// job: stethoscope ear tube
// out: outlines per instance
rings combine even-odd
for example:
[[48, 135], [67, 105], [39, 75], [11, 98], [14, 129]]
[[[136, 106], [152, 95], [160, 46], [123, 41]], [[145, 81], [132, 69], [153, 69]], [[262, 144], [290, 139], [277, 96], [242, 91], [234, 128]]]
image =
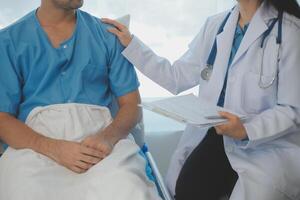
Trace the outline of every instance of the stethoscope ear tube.
[[262, 53], [261, 54], [261, 59], [262, 59], [260, 67], [259, 83], [258, 84], [261, 89], [267, 89], [271, 87], [275, 82], [276, 79], [278, 75], [279, 63], [279, 58], [280, 44], [277, 44], [277, 54], [276, 67], [274, 67], [274, 71], [272, 73], [271, 80], [270, 80], [267, 82], [263, 79], [267, 77], [264, 74], [263, 68], [264, 64], [264, 56], [265, 48], [261, 48]]
[[278, 22], [278, 28], [277, 41], [276, 39], [277, 44], [281, 44], [282, 42], [282, 24], [283, 16], [283, 12], [279, 12], [278, 17], [279, 18], [274, 19], [271, 24], [268, 28], [267, 31], [264, 32], [262, 40], [261, 47], [262, 48], [264, 47], [264, 43], [266, 39], [270, 34], [274, 27], [277, 22]]
[[283, 11], [281, 11], [279, 12], [278, 21], [278, 31], [277, 44], [282, 44], [282, 36], [283, 30], [282, 32], [283, 17]]
[[278, 20], [278, 18], [276, 19], [274, 19], [269, 27], [263, 34], [263, 36], [261, 44], [261, 48], [265, 47], [264, 46], [265, 41], [268, 36], [269, 36], [275, 25]]
[[[280, 55], [280, 47], [282, 43], [282, 28], [283, 12], [279, 12], [278, 17], [277, 19], [273, 20], [272, 24], [264, 34], [261, 45], [262, 53], [262, 60], [260, 68], [260, 75], [259, 82], [258, 84], [261, 89], [266, 89], [272, 86], [274, 83], [278, 75], [278, 73], [280, 58], [279, 53]], [[277, 46], [277, 59], [276, 61], [277, 65], [275, 70], [272, 75], [272, 79], [267, 83], [264, 83], [263, 77], [264, 77], [263, 67], [264, 63], [263, 61], [264, 57], [265, 48], [264, 47], [264, 42], [266, 38], [271, 32], [277, 21], [278, 21], [278, 32], [276, 40]]]

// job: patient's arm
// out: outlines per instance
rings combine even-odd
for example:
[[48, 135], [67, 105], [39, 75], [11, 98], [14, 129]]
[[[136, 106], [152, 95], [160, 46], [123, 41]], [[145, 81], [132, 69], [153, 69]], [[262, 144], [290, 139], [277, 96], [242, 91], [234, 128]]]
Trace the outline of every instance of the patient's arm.
[[11, 115], [6, 113], [0, 113], [0, 137], [1, 139], [12, 147], [16, 149], [28, 149], [37, 150], [40, 148], [39, 145], [39, 141], [43, 138], [47, 139], [46, 138], [39, 134]]
[[128, 135], [130, 130], [136, 125], [138, 121], [141, 117], [141, 111], [138, 105], [141, 101], [139, 91], [135, 91], [119, 98], [118, 100], [119, 106], [119, 111], [113, 122], [103, 131], [93, 136], [87, 137], [82, 143], [89, 147], [95, 148], [109, 156], [112, 150], [114, 145], [120, 140], [126, 138]]
[[15, 149], [30, 149], [34, 151], [44, 155], [52, 159], [58, 163], [62, 165], [75, 172], [80, 173], [84, 172], [90, 168], [94, 164], [98, 163], [104, 157], [102, 153], [91, 148], [89, 148], [78, 143], [52, 139], [44, 136], [36, 132], [25, 124], [9, 114], [0, 112], [0, 139], [6, 143], [11, 147]]
[[129, 132], [137, 123], [141, 117], [141, 108], [137, 107], [139, 106], [137, 105], [141, 103], [140, 95], [138, 91], [135, 91], [119, 98], [118, 100], [119, 106], [119, 111], [110, 126], [108, 126], [104, 132], [104, 134], [106, 134], [110, 137], [111, 137], [114, 144], [118, 142], [120, 139], [124, 139], [128, 136]]

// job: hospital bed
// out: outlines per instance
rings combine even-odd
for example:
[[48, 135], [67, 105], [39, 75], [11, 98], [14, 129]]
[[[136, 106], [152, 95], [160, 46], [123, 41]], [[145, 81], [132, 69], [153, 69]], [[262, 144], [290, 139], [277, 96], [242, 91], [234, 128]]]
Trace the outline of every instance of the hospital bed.
[[[164, 200], [173, 200], [173, 199], [170, 195], [164, 183], [163, 177], [162, 176], [153, 156], [152, 155], [149, 151], [149, 149], [146, 143], [145, 144], [144, 133], [143, 124], [144, 123], [140, 122], [137, 127], [133, 129], [132, 134], [135, 139], [137, 143], [141, 148], [142, 151], [147, 159], [149, 164], [152, 171], [152, 174], [155, 179], [155, 183], [157, 187], [159, 193], [163, 199]], [[1, 140], [0, 142], [0, 157], [4, 150], [4, 144], [1, 143]], [[152, 142], [151, 146], [157, 146], [153, 143]], [[165, 171], [166, 170], [166, 166], [165, 165], [164, 170]], [[164, 158], [159, 159], [163, 161]], [[152, 137], [152, 141], [154, 143], [153, 139]], [[159, 140], [160, 139], [156, 140], [159, 141]]]
[[[137, 144], [141, 149], [145, 156], [152, 171], [152, 174], [155, 180], [156, 185], [159, 193], [163, 200], [173, 200], [166, 186], [162, 175], [160, 171], [162, 169], [165, 175], [169, 162], [165, 162], [170, 160], [172, 152], [174, 152], [176, 146], [178, 141], [181, 134], [177, 132], [177, 137], [172, 138], [173, 134], [164, 134], [171, 137], [164, 138], [164, 142], [168, 142], [168, 145], [165, 145], [165, 143], [161, 143], [160, 147], [156, 145], [162, 141], [163, 137], [159, 134], [155, 134], [157, 139], [153, 138], [154, 134], [155, 133], [145, 132], [144, 121], [142, 117], [137, 125], [130, 131], [135, 140]], [[115, 99], [112, 104], [110, 109], [113, 117], [114, 117], [119, 109], [118, 105]], [[149, 150], [153, 151], [152, 148], [158, 150], [154, 157]], [[170, 146], [169, 151], [164, 151], [165, 149], [159, 148], [164, 146]], [[157, 160], [164, 161], [163, 165], [158, 165], [156, 161]], [[149, 147], [147, 146], [149, 141]]]
[[[180, 137], [182, 133], [182, 131], [150, 131], [145, 131], [143, 120], [141, 120], [137, 125], [131, 132], [136, 142], [140, 147], [142, 151], [147, 159], [159, 193], [164, 200], [173, 200], [168, 191], [164, 183], [163, 177], [166, 173], [172, 153], [173, 153]], [[148, 122], [150, 117], [152, 119], [156, 117], [156, 121], [161, 121], [162, 119], [157, 117], [153, 114], [148, 112], [145, 117]], [[0, 140], [0, 158], [4, 147]], [[157, 126], [157, 124], [150, 124], [150, 126]], [[169, 125], [172, 127], [172, 124]]]
[[[156, 161], [158, 160], [163, 161], [169, 161], [172, 153], [169, 149], [169, 153], [165, 152], [163, 148], [159, 148], [165, 146], [171, 147], [169, 146], [175, 147], [175, 143], [170, 141], [176, 141], [176, 138], [170, 138], [157, 135], [155, 139], [151, 133], [145, 134], [144, 131], [143, 122], [141, 121], [131, 132], [136, 141], [136, 142], [141, 148], [141, 149], [145, 156], [152, 171], [152, 174], [155, 179], [155, 183], [157, 187], [159, 193], [163, 199], [164, 200], [173, 200], [167, 188], [166, 187], [163, 177], [160, 171], [160, 170], [164, 170], [164, 175], [166, 171], [169, 163], [161, 163], [159, 166]], [[150, 146], [156, 149], [157, 150], [155, 156], [155, 158], [149, 150], [148, 144], [147, 141], [149, 141]], [[161, 146], [157, 146], [158, 143], [162, 141], [163, 137], [165, 143], [161, 143]], [[172, 136], [172, 134], [167, 134], [164, 136]], [[179, 138], [178, 135], [181, 133], [177, 133], [177, 138]], [[168, 141], [168, 145], [164, 145], [167, 143]]]

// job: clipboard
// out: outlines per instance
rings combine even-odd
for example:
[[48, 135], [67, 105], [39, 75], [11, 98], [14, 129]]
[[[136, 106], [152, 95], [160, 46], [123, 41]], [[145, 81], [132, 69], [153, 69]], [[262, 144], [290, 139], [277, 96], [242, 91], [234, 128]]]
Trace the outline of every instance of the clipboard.
[[151, 111], [163, 116], [174, 120], [181, 123], [188, 124], [199, 127], [209, 127], [218, 125], [225, 124], [228, 120], [222, 117], [217, 114], [221, 111], [229, 112], [233, 114], [238, 116], [242, 121], [246, 121], [247, 117], [234, 112], [224, 108], [216, 106], [192, 94], [187, 95], [168, 98], [161, 100], [149, 102], [143, 102], [139, 106], [143, 108]]

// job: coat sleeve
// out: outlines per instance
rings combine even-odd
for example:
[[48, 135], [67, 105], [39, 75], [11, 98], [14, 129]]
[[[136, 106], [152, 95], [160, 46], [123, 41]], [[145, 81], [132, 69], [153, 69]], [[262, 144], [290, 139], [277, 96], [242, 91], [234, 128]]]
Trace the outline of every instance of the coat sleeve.
[[276, 106], [271, 109], [269, 109], [256, 116], [248, 122], [244, 124], [248, 135], [249, 140], [245, 141], [239, 141], [237, 142], [241, 148], [253, 148], [258, 145], [266, 143], [284, 136], [291, 133], [300, 134], [300, 36], [300, 29], [285, 30], [286, 38], [282, 43], [280, 56], [278, 80], [277, 102]]
[[123, 55], [142, 73], [155, 82], [172, 93], [177, 94], [181, 92], [191, 88], [199, 84], [200, 77], [201, 71], [206, 62], [201, 57], [204, 48], [201, 48], [201, 44], [205, 41], [205, 34], [207, 23], [206, 23], [196, 37], [191, 43], [187, 52], [172, 65], [168, 59], [159, 56], [145, 44], [135, 36], [132, 41], [127, 48], [123, 51]]

